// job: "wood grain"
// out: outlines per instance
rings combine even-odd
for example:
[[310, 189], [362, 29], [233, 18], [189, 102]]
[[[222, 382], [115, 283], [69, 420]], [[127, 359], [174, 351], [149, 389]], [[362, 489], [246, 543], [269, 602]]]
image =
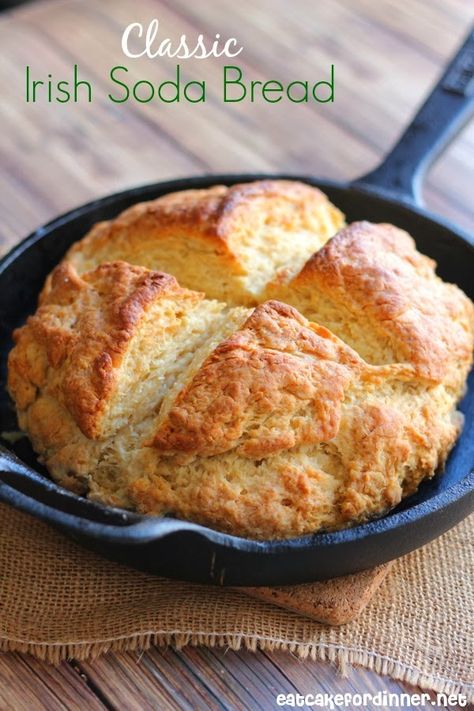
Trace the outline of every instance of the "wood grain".
[[46, 708], [50, 711], [57, 711], [75, 708], [86, 708], [90, 711], [99, 711], [105, 707], [94, 691], [87, 684], [84, 677], [72, 666], [68, 664], [63, 664], [57, 668], [45, 664], [27, 655], [11, 654], [0, 654], [0, 708], [4, 711], [29, 711], [33, 709]]
[[[145, 653], [108, 654], [89, 663], [72, 660], [54, 668], [22, 654], [0, 654], [0, 708], [4, 711], [98, 711], [103, 708], [118, 711], [233, 711], [266, 711], [277, 708], [275, 698], [278, 693], [356, 693], [385, 691], [389, 693], [416, 692], [417, 690], [366, 670], [352, 669], [344, 678], [333, 665], [301, 660], [283, 652], [268, 653], [200, 648], [188, 648], [181, 651], [157, 648]], [[381, 708], [369, 703], [364, 708], [373, 711]]]
[[[158, 14], [166, 34], [203, 31], [238, 34], [245, 47], [241, 64], [254, 79], [276, 77], [284, 81], [307, 76], [327, 65], [330, 57], [339, 66], [337, 102], [332, 106], [314, 107], [303, 105], [224, 105], [219, 98], [221, 64], [191, 60], [184, 66], [188, 79], [206, 78], [210, 89], [207, 104], [193, 106], [192, 114], [180, 105], [114, 105], [102, 98], [91, 105], [29, 105], [26, 112], [23, 102], [24, 65], [30, 63], [33, 71], [67, 75], [73, 62], [103, 91], [109, 67], [123, 62], [119, 40], [124, 26], [138, 16], [136, 6], [122, 0], [29, 3], [0, 21], [2, 106], [1, 127], [8, 138], [0, 148], [3, 170], [0, 183], [4, 206], [2, 241], [9, 245], [45, 220], [98, 195], [140, 183], [199, 172], [283, 170], [346, 179], [369, 170], [389, 148], [460, 39], [473, 13], [468, 3], [456, 4], [450, 14], [443, 4], [417, 0], [404, 5], [388, 0], [358, 4], [345, 0], [322, 0], [317, 4], [304, 0], [298, 0], [292, 13], [284, 0], [230, 3], [208, 1], [193, 5], [184, 0], [168, 1], [139, 0], [139, 19], [144, 22]], [[470, 194], [469, 156], [474, 144], [474, 130], [471, 125], [443, 157], [427, 182], [426, 197], [429, 205], [472, 229], [474, 216]], [[128, 62], [131, 78], [168, 79], [173, 63], [164, 61], [136, 60]], [[39, 179], [47, 170], [48, 180]]]
[[[101, 0], [45, 0], [26, 4], [0, 16], [0, 85], [3, 91], [0, 106], [0, 251], [5, 251], [33, 229], [62, 212], [98, 196], [143, 183], [205, 172], [283, 171], [348, 180], [373, 168], [394, 142], [474, 18], [473, 5], [465, 0], [317, 0], [238, 0], [202, 0], [198, 4], [183, 0]], [[291, 655], [241, 652], [207, 649], [166, 650], [154, 649], [144, 654], [107, 655], [89, 664], [71, 662], [55, 668], [19, 654], [0, 655], [0, 710], [45, 709], [275, 709], [275, 693], [290, 691], [407, 691], [407, 686], [362, 670], [355, 670], [344, 680], [331, 665], [295, 659]], [[63, 106], [42, 104], [25, 106], [23, 99], [24, 66], [29, 63], [35, 71], [67, 76], [73, 63], [105, 94], [109, 67], [125, 63], [120, 48], [121, 31], [130, 21], [145, 21], [158, 16], [166, 36], [206, 34], [236, 35], [245, 47], [238, 64], [254, 79], [308, 79], [334, 61], [337, 73], [337, 99], [334, 106], [224, 105], [219, 96], [220, 62], [188, 61], [183, 67], [187, 80], [205, 78], [210, 88], [208, 102], [189, 111], [181, 106], [138, 105], [116, 106], [102, 98], [89, 105]], [[472, 198], [472, 161], [474, 125], [469, 126], [439, 161], [427, 179], [425, 196], [428, 206], [467, 228], [474, 229], [474, 208]], [[128, 61], [132, 78], [168, 79], [173, 62]]]

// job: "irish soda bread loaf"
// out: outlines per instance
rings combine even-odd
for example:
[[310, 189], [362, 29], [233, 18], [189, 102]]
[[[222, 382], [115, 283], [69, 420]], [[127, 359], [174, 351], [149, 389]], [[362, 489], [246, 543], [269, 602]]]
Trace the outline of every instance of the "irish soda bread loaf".
[[471, 363], [474, 337], [474, 307], [461, 290], [438, 279], [433, 261], [417, 252], [411, 236], [393, 226], [361, 222], [344, 227], [342, 215], [319, 190], [291, 181], [266, 181], [249, 184], [180, 192], [133, 207], [111, 222], [100, 224], [71, 249], [46, 282], [37, 312], [17, 331], [9, 362], [9, 390], [15, 402], [20, 425], [55, 479], [67, 487], [104, 502], [153, 514], [167, 513], [240, 535], [258, 538], [281, 538], [344, 527], [386, 512], [441, 467], [461, 428], [461, 416], [456, 410]]

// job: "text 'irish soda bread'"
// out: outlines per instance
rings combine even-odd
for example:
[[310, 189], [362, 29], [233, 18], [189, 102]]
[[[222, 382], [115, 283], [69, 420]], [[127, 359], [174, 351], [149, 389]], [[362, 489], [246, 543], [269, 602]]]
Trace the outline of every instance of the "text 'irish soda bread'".
[[87, 237], [73, 247], [46, 282], [37, 312], [17, 331], [9, 362], [9, 389], [16, 405], [20, 426], [28, 434], [37, 453], [57, 481], [97, 500], [151, 514], [171, 514], [239, 535], [263, 539], [287, 537], [344, 527], [385, 513], [441, 467], [463, 424], [456, 409], [471, 363], [474, 335], [474, 307], [461, 290], [438, 279], [433, 261], [417, 252], [412, 237], [392, 226], [357, 223], [342, 228], [343, 216], [314, 188], [287, 181], [266, 181], [248, 185], [178, 193], [130, 209], [114, 221], [95, 227]]

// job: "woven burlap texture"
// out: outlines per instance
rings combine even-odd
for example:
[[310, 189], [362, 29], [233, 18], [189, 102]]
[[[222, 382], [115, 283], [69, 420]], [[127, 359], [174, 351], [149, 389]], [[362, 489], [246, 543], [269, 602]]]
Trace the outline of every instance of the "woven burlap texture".
[[166, 580], [134, 571], [103, 559], [83, 549], [45, 525], [4, 505], [0, 505], [0, 649], [26, 651], [55, 663], [67, 657], [91, 658], [110, 649], [123, 650], [145, 648], [151, 644], [196, 644], [269, 649], [282, 648], [305, 657], [331, 660], [342, 665], [357, 664], [414, 684], [449, 693], [463, 693], [474, 701], [474, 583], [474, 516], [429, 545], [399, 560], [377, 594], [356, 622], [342, 627], [328, 627], [252, 598], [238, 591]]

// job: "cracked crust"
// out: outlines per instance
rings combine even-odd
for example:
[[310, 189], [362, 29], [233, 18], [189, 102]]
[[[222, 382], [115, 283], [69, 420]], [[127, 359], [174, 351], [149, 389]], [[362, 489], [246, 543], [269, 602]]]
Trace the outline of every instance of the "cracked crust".
[[151, 444], [161, 453], [166, 455], [182, 453], [193, 456], [213, 456], [231, 450], [244, 457], [259, 459], [302, 445], [332, 440], [339, 430], [341, 404], [348, 384], [361, 363], [354, 352], [332, 336], [330, 332], [306, 321], [295, 309], [278, 302], [267, 302], [255, 309], [242, 328], [220, 343], [202, 365], [196, 375], [183, 387], [171, 408], [163, 417]]
[[435, 382], [444, 382], [460, 394], [471, 362], [474, 327], [474, 311], [472, 302], [454, 285], [443, 282], [435, 273], [435, 262], [417, 251], [413, 239], [405, 232], [391, 225], [357, 222], [346, 227], [310, 258], [301, 271], [289, 284], [271, 285], [267, 295], [277, 296], [295, 305], [308, 317], [324, 324], [351, 345], [370, 363], [406, 362], [412, 364], [420, 377]]
[[174, 314], [160, 314], [166, 317], [166, 328], [178, 330], [180, 323], [180, 313], [198, 303], [205, 295], [181, 288], [173, 276], [130, 265], [124, 262], [101, 264], [97, 269], [80, 277], [72, 266], [66, 263], [57, 267], [53, 273], [50, 291], [35, 314], [29, 318], [27, 324], [14, 332], [15, 347], [9, 358], [9, 391], [20, 409], [26, 409], [35, 398], [37, 389], [47, 387], [49, 393], [61, 403], [70, 414], [83, 434], [90, 439], [99, 439], [104, 433], [103, 423], [111, 397], [119, 385], [122, 366], [129, 348], [147, 314], [157, 306], [169, 311], [174, 308]]
[[[106, 503], [159, 515], [169, 513], [238, 535], [262, 539], [282, 538], [344, 527], [385, 513], [442, 467], [463, 423], [456, 409], [471, 363], [474, 334], [473, 304], [459, 289], [438, 279], [433, 261], [418, 253], [410, 235], [390, 225], [354, 223], [327, 241], [341, 217], [319, 191], [293, 182], [267, 182], [178, 193], [131, 208], [112, 222], [99, 225], [70, 252], [49, 278], [36, 313], [14, 334], [15, 346], [9, 356], [9, 390], [16, 404], [20, 426], [28, 434], [41, 460], [60, 484]], [[147, 266], [173, 267], [174, 276]], [[119, 257], [138, 262], [102, 261]], [[287, 257], [293, 246], [297, 253], [293, 261]]]
[[102, 262], [118, 259], [174, 274], [182, 286], [193, 288], [199, 284], [209, 297], [223, 300], [229, 303], [253, 305], [261, 301], [261, 292], [266, 283], [282, 271], [296, 273], [312, 253], [323, 245], [344, 223], [342, 213], [317, 189], [295, 181], [267, 180], [229, 186], [215, 186], [208, 189], [180, 191], [131, 207], [113, 220], [95, 225], [87, 236], [71, 248], [65, 258], [81, 273], [93, 268]]

